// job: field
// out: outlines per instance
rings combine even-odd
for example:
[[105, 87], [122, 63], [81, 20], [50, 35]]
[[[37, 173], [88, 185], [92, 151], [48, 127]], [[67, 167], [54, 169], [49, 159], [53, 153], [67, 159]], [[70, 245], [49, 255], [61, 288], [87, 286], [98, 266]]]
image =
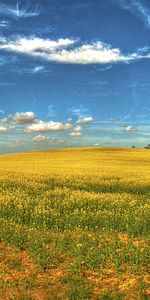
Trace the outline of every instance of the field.
[[96, 300], [149, 299], [150, 295], [149, 257], [150, 223], [150, 151], [146, 149], [137, 149], [102, 147], [89, 148], [36, 151], [28, 153], [20, 153], [5, 155], [0, 155], [0, 299], [23, 300], [31, 300], [70, 299], [74, 300], [91, 299]]

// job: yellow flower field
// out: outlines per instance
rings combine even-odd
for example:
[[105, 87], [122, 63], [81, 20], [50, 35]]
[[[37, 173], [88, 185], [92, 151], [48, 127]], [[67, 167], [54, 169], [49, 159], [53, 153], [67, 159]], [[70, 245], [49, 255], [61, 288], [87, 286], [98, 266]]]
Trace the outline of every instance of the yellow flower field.
[[1, 260], [0, 265], [1, 269], [0, 280], [0, 299], [18, 299], [22, 300], [39, 299], [116, 299], [148, 299], [150, 294], [149, 281], [149, 263], [150, 193], [150, 151], [146, 149], [136, 149], [104, 147], [73, 149], [56, 149], [36, 151], [28, 153], [18, 153], [0, 156], [0, 236], [1, 242], [0, 246]]

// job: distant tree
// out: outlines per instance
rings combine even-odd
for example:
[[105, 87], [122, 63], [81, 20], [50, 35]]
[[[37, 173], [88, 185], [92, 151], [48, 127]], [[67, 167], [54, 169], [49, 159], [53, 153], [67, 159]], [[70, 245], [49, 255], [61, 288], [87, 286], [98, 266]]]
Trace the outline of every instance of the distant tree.
[[143, 148], [147, 149], [150, 149], [150, 144], [148, 144], [148, 145]]
[[135, 146], [132, 146], [132, 148], [135, 148]]

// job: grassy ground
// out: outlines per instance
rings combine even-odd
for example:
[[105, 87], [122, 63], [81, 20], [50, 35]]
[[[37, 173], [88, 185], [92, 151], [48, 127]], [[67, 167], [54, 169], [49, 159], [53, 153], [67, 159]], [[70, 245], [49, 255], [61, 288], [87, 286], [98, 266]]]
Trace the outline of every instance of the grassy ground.
[[23, 300], [74, 299], [104, 299], [112, 300], [127, 299], [149, 299], [150, 294], [149, 257], [150, 199], [150, 151], [145, 149], [137, 149], [102, 147], [89, 148], [53, 150], [5, 155], [0, 155], [0, 299]]

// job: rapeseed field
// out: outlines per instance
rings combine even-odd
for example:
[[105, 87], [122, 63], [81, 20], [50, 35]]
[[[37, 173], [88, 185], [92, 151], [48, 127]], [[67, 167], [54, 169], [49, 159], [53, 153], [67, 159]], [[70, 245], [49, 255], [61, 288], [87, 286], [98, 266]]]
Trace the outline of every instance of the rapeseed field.
[[150, 259], [149, 252], [150, 231], [150, 151], [146, 149], [136, 149], [105, 147], [86, 147], [88, 148], [43, 150], [26, 153], [18, 153], [0, 156], [0, 299], [23, 300], [78, 299], [76, 300], [89, 299], [97, 300], [104, 299], [112, 300], [119, 299], [150, 299], [150, 278], [149, 273]]

